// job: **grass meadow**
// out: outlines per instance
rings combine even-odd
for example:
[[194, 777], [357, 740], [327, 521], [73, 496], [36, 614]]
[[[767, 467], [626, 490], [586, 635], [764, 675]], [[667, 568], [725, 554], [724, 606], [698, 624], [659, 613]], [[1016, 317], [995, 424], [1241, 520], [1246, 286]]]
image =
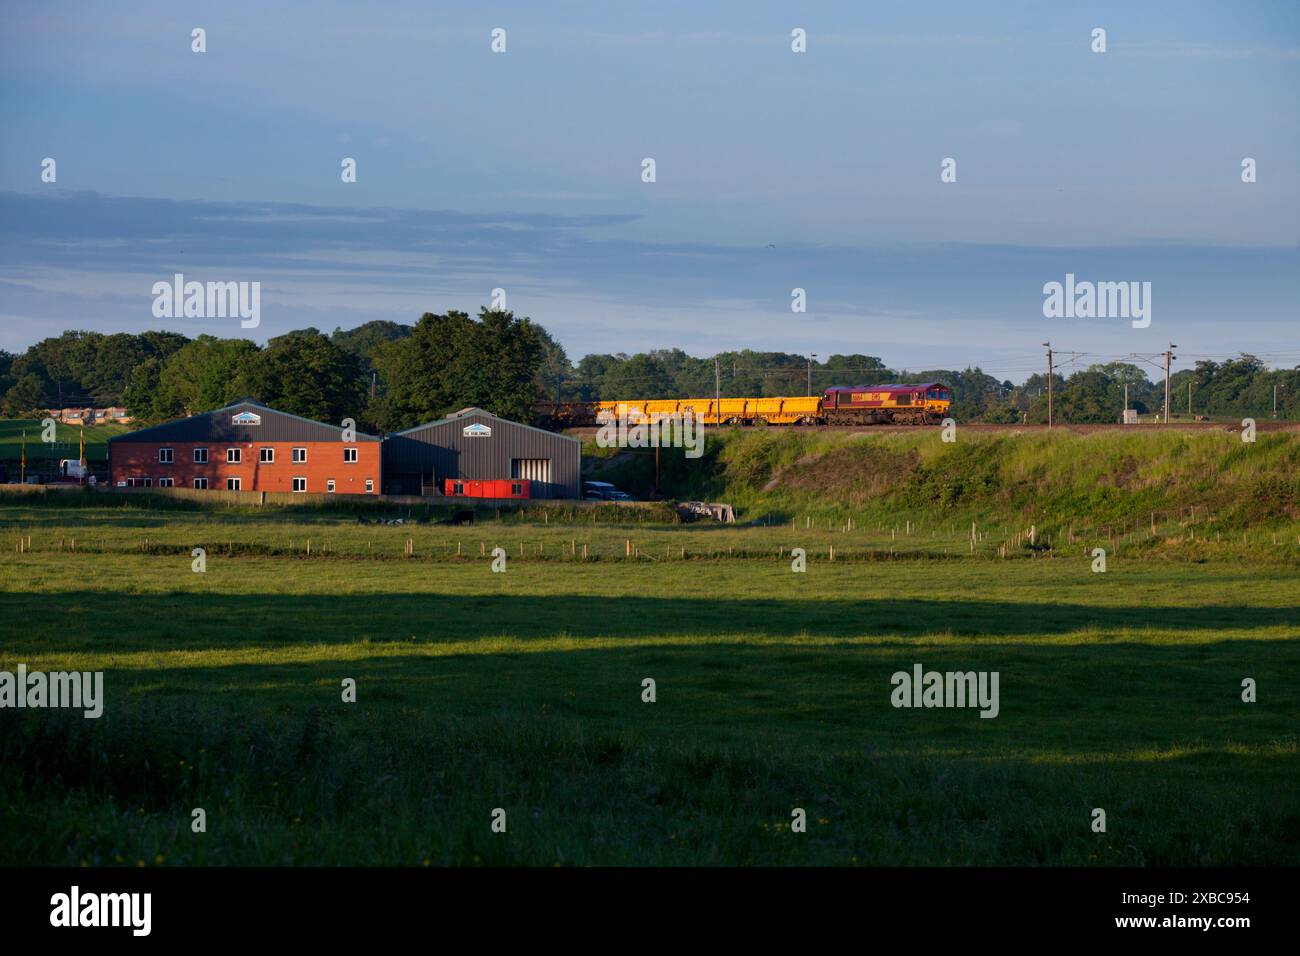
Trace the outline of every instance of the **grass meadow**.
[[[25, 440], [27, 460], [32, 469], [53, 464], [62, 458], [78, 458], [83, 430], [80, 426], [56, 423], [52, 443], [42, 442], [43, 428], [41, 419], [0, 419], [0, 460], [15, 464], [20, 461]], [[107, 440], [128, 431], [128, 426], [114, 423], [107, 423], [84, 428], [87, 461], [94, 463], [106, 462], [107, 458]]]
[[[758, 525], [673, 525], [651, 510], [616, 523], [567, 511], [449, 526], [365, 524], [349, 513], [284, 509], [204, 509], [106, 493], [0, 501], [0, 669], [105, 671], [105, 716], [56, 711], [0, 710], [0, 863], [89, 865], [278, 864], [1232, 865], [1300, 863], [1297, 717], [1300, 713], [1300, 546], [1295, 521], [1228, 529], [1172, 510], [1153, 521], [1040, 523], [978, 511], [805, 514], [771, 508]], [[982, 720], [975, 709], [894, 709], [889, 677], [920, 662], [926, 669], [1000, 672], [1000, 716]], [[1107, 572], [1092, 573], [1092, 547], [1108, 548]], [[792, 574], [790, 548], [807, 550], [807, 572]], [[807, 833], [791, 832], [793, 808], [807, 811]], [[1257, 681], [1258, 702], [1241, 701], [1245, 677]], [[206, 549], [206, 571], [193, 572], [191, 548]], [[193, 809], [205, 809], [207, 832], [191, 832]], [[357, 681], [357, 702], [342, 702], [343, 679]], [[1106, 833], [1091, 830], [1093, 808], [1106, 810]], [[506, 810], [506, 833], [491, 831], [493, 809]], [[506, 552], [506, 572], [492, 572], [490, 551]], [[643, 679], [656, 681], [656, 702], [642, 702]]]

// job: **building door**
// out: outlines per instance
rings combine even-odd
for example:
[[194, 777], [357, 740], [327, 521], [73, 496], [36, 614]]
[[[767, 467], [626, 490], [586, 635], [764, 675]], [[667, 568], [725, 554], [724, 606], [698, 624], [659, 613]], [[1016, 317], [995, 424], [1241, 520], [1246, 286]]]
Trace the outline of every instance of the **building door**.
[[550, 497], [551, 493], [550, 485], [551, 479], [551, 459], [511, 459], [510, 479], [526, 479], [532, 482], [533, 492], [534, 497]]

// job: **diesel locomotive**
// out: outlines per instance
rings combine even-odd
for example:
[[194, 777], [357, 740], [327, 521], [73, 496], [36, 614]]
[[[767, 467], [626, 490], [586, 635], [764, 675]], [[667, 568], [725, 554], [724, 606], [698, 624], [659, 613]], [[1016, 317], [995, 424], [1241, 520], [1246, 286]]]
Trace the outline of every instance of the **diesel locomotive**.
[[670, 416], [692, 414], [704, 424], [733, 425], [809, 425], [936, 424], [946, 416], [952, 402], [950, 389], [942, 382], [844, 386], [830, 386], [819, 396], [798, 397], [662, 399], [565, 403], [541, 402], [533, 407], [544, 427], [596, 426], [606, 419], [651, 420]]

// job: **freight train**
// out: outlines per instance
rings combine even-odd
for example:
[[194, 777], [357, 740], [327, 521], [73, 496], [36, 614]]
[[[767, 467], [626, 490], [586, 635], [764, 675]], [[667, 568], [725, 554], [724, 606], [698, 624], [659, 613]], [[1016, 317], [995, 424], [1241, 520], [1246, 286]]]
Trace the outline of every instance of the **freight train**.
[[650, 420], [693, 413], [700, 422], [723, 425], [818, 425], [931, 424], [941, 422], [952, 404], [951, 391], [943, 382], [828, 387], [820, 396], [796, 397], [639, 400], [564, 403], [542, 402], [533, 407], [543, 426], [557, 428], [599, 425], [605, 419]]

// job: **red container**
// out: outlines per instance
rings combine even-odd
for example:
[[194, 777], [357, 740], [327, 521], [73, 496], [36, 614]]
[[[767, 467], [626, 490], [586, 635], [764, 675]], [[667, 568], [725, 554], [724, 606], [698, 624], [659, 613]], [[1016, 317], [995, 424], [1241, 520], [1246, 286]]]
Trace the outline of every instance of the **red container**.
[[496, 479], [482, 480], [460, 479], [445, 479], [444, 492], [447, 496], [504, 499], [527, 499], [531, 497], [530, 481], [526, 479]]

